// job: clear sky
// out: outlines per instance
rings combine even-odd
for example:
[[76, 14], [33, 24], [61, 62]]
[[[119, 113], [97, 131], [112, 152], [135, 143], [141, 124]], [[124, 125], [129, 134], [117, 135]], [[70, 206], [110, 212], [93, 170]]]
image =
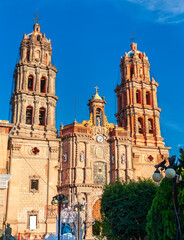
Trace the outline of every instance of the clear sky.
[[61, 122], [65, 125], [73, 122], [75, 117], [75, 95], [77, 100], [77, 121], [79, 122], [90, 117], [87, 105], [89, 99], [95, 91], [96, 84], [99, 88], [99, 94], [107, 99], [106, 112], [109, 122], [116, 122], [114, 115], [116, 112], [116, 98], [114, 90], [118, 82], [120, 84], [120, 68], [119, 70], [120, 57], [130, 50], [130, 44], [131, 32], [135, 33], [138, 50], [145, 52], [149, 59], [151, 66], [151, 75], [159, 83], [158, 92], [158, 104], [162, 109], [160, 121], [161, 125], [161, 133], [167, 146], [173, 147], [169, 155], [178, 154], [178, 147], [184, 147], [184, 98], [183, 94], [184, 84], [184, 1], [180, 0], [87, 0], [40, 0], [36, 1], [32, 0], [0, 0], [0, 10], [1, 32], [0, 43], [1, 47], [0, 70], [1, 74], [0, 119], [9, 120], [10, 105], [9, 105], [12, 89], [13, 73], [19, 52], [19, 46], [24, 33], [28, 34], [32, 31], [34, 15], [38, 9], [41, 16], [41, 32], [46, 34], [46, 38], [51, 38], [53, 53], [52, 63], [56, 65], [58, 72], [56, 82], [56, 93], [59, 98], [57, 105], [56, 116], [56, 122], [58, 130]]

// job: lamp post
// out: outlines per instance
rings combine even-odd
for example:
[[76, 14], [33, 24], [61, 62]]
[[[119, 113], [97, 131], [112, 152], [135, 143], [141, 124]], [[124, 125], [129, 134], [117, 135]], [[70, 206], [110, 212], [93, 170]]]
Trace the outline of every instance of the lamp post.
[[77, 212], [77, 240], [80, 240], [81, 238], [81, 230], [80, 232], [81, 228], [81, 223], [80, 219], [81, 221], [80, 212], [84, 210], [84, 204], [77, 202], [79, 203], [76, 203], [74, 207], [76, 212]]
[[179, 165], [176, 160], [176, 156], [172, 156], [174, 157], [169, 158], [169, 166], [166, 166], [166, 160], [163, 161], [157, 165], [155, 165], [156, 170], [155, 171], [152, 177], [155, 182], [160, 182], [162, 178], [162, 174], [159, 172], [165, 170], [165, 175], [168, 179], [172, 179], [173, 189], [174, 207], [175, 216], [176, 228], [176, 240], [182, 240], [180, 225], [179, 217], [178, 204], [178, 196], [176, 182], [178, 182], [182, 181], [182, 177], [181, 175], [182, 169], [184, 166], [184, 162], [183, 162], [179, 160]]
[[58, 240], [60, 240], [60, 233], [61, 225], [60, 227], [61, 215], [61, 205], [63, 204], [67, 204], [69, 202], [66, 196], [62, 194], [57, 194], [59, 195], [54, 196], [51, 202], [52, 205], [58, 205]]

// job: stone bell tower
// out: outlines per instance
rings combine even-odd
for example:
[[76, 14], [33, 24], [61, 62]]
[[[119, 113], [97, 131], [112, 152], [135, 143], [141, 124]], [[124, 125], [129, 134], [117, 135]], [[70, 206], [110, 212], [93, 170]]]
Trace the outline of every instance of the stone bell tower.
[[59, 147], [60, 141], [57, 137], [57, 132], [55, 126], [55, 111], [57, 98], [55, 94], [55, 81], [57, 70], [51, 62], [52, 50], [50, 38], [49, 41], [45, 35], [40, 32], [40, 24], [34, 23], [33, 32], [28, 35], [24, 34], [20, 47], [20, 59], [16, 66], [14, 74], [15, 84], [14, 90], [11, 101], [12, 111], [12, 120], [13, 126], [9, 138], [10, 158], [9, 156], [10, 172], [12, 176], [8, 191], [8, 199], [5, 222], [10, 223], [13, 231], [13, 235], [22, 239], [34, 238], [41, 239], [49, 232], [55, 233], [56, 229], [55, 221], [56, 216], [50, 213], [53, 209], [51, 202], [53, 196], [57, 194], [59, 159]]
[[138, 172], [139, 167], [141, 168], [141, 172], [137, 173], [135, 169], [135, 175], [147, 177], [149, 170], [144, 167], [147, 165], [140, 167], [144, 162], [153, 163], [158, 161], [159, 162], [162, 158], [166, 158], [168, 155], [168, 149], [164, 145], [163, 138], [161, 137], [159, 120], [160, 116], [161, 109], [157, 106], [157, 91], [158, 83], [153, 79], [155, 78], [150, 79], [150, 75], [149, 70], [150, 66], [147, 55], [139, 51], [136, 43], [131, 43], [131, 50], [127, 53], [121, 59], [120, 67], [121, 71], [121, 84], [116, 86], [118, 87], [115, 90], [117, 97], [118, 107], [118, 111], [116, 114], [118, 125], [120, 127], [122, 127], [128, 131], [131, 138], [132, 138], [133, 160], [135, 168]]
[[55, 81], [57, 70], [53, 64], [53, 67], [51, 63], [52, 49], [51, 44], [51, 40], [46, 38], [45, 35], [40, 32], [40, 24], [36, 23], [33, 28], [33, 32], [27, 35], [25, 33], [21, 43], [20, 50], [20, 59], [16, 66], [14, 75], [15, 81], [15, 87], [11, 102], [12, 108], [12, 121], [15, 125], [16, 130], [14, 134], [18, 135], [22, 134], [31, 136], [36, 137], [56, 136], [55, 121], [55, 110], [57, 98], [55, 95]]

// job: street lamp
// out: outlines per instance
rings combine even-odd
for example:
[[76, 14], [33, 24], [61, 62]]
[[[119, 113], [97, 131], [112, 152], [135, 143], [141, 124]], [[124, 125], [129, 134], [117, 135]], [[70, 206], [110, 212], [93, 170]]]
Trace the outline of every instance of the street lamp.
[[59, 195], [54, 196], [51, 202], [52, 205], [58, 205], [58, 240], [60, 240], [60, 228], [61, 228], [60, 224], [61, 216], [61, 205], [63, 204], [67, 204], [69, 202], [66, 196], [62, 194], [57, 194]]
[[80, 219], [81, 221], [80, 212], [84, 210], [85, 206], [84, 203], [79, 203], [79, 202], [75, 204], [74, 207], [74, 208], [77, 213], [77, 240], [80, 240], [81, 238], [81, 230], [80, 232], [81, 228], [81, 223]]
[[168, 179], [172, 179], [173, 188], [174, 206], [175, 217], [176, 227], [176, 240], [182, 240], [180, 225], [178, 207], [178, 198], [176, 182], [178, 182], [182, 181], [182, 175], [181, 177], [182, 168], [184, 168], [184, 162], [183, 162], [179, 160], [179, 165], [176, 160], [176, 156], [172, 156], [174, 157], [169, 158], [169, 166], [166, 166], [166, 160], [163, 161], [157, 165], [155, 165], [156, 170], [155, 171], [152, 177], [155, 182], [160, 182], [161, 178], [162, 180], [162, 174], [159, 172], [165, 170], [165, 175]]

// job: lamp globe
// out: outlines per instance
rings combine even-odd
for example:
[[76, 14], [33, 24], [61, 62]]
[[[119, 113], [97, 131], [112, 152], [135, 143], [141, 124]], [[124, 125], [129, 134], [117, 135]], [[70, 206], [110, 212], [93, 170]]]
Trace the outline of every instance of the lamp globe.
[[176, 175], [176, 173], [174, 169], [169, 167], [168, 167], [166, 171], [165, 172], [166, 177], [169, 179], [173, 179]]
[[156, 182], [160, 182], [162, 178], [162, 175], [161, 175], [159, 170], [157, 169], [152, 176], [153, 180]]

